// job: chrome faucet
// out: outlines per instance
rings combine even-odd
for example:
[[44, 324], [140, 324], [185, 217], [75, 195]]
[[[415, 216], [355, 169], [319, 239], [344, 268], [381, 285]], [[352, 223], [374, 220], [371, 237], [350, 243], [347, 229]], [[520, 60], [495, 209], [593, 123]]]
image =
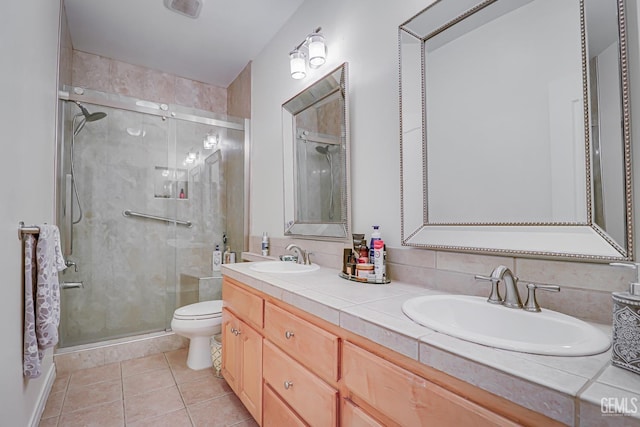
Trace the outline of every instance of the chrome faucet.
[[[492, 292], [487, 302], [501, 304], [510, 308], [524, 308], [517, 288], [517, 283], [518, 279], [513, 274], [510, 269], [505, 266], [501, 265], [493, 270], [490, 277], [477, 275], [474, 277], [477, 279], [491, 281], [492, 283]], [[502, 300], [498, 290], [498, 283], [503, 282], [505, 286], [505, 296]]]
[[75, 262], [69, 260], [65, 260], [65, 264], [67, 268], [73, 266], [75, 272], [78, 272], [78, 268]]
[[310, 265], [311, 264], [310, 257], [311, 253], [309, 253], [297, 245], [292, 243], [288, 245], [284, 250], [296, 252], [295, 253], [297, 257], [297, 263], [300, 264]]

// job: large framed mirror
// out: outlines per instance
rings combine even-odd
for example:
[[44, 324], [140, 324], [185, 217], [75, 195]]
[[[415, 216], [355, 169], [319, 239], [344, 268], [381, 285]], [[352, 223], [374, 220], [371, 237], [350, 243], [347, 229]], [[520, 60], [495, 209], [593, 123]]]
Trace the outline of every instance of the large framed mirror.
[[602, 261], [633, 259], [629, 103], [624, 0], [438, 0], [399, 26], [402, 245], [435, 249]]
[[282, 106], [282, 126], [283, 142], [285, 235], [306, 238], [337, 239], [347, 239], [350, 232], [350, 202], [349, 139], [347, 83], [348, 67], [346, 62], [286, 102]]

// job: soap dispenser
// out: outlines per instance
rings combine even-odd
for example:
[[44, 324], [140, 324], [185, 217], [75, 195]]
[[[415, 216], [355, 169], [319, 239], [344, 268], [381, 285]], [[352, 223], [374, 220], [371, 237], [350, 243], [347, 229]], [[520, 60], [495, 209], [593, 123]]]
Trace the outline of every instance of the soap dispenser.
[[633, 268], [636, 270], [636, 279], [631, 283], [628, 292], [612, 292], [613, 304], [613, 325], [612, 364], [619, 367], [629, 370], [640, 375], [640, 348], [637, 343], [640, 342], [640, 263], [612, 263], [609, 265]]

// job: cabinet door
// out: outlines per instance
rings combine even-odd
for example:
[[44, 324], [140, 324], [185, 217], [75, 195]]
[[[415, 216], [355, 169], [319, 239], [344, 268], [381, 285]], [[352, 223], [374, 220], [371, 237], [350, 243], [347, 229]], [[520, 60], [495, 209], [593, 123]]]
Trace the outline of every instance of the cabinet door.
[[223, 376], [234, 392], [238, 396], [252, 416], [260, 423], [262, 414], [262, 336], [245, 323], [236, 317], [224, 307], [223, 310], [222, 337], [222, 372]]
[[[294, 411], [285, 404], [266, 383], [263, 390], [264, 401], [263, 414], [263, 422], [262, 427], [306, 427], [309, 425], [302, 421]], [[343, 425], [348, 426], [348, 424]]]
[[342, 399], [341, 425], [347, 427], [383, 427], [383, 424], [379, 423], [359, 407], [354, 404], [350, 401], [346, 399]]
[[347, 388], [370, 405], [399, 424], [410, 426], [429, 426], [433, 425], [460, 426], [472, 425], [476, 427], [487, 426], [512, 426], [516, 424], [472, 402], [391, 363], [349, 342], [343, 344], [343, 379]]
[[338, 381], [338, 367], [339, 341], [338, 337], [270, 303], [265, 303], [265, 338], [276, 344], [283, 350], [322, 378], [330, 382]]
[[278, 395], [304, 420], [312, 425], [320, 427], [324, 426], [328, 427], [337, 425], [337, 398], [338, 392], [271, 343], [265, 339], [263, 350], [264, 357], [263, 362], [263, 371], [265, 383], [269, 384]]
[[241, 344], [241, 379], [242, 385], [239, 397], [253, 417], [260, 423], [262, 414], [262, 336], [242, 321], [240, 321], [238, 337]]
[[241, 367], [240, 358], [241, 354], [240, 341], [234, 333], [240, 328], [238, 319], [223, 307], [222, 316], [222, 366], [221, 371], [223, 376], [234, 392], [238, 395], [241, 389], [240, 377]]

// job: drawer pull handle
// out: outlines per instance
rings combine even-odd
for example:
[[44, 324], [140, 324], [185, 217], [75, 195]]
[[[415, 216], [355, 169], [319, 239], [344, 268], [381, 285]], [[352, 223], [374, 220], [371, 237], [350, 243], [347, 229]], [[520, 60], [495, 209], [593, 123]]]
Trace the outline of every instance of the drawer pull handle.
[[289, 389], [292, 387], [293, 387], [293, 383], [290, 381], [285, 381], [284, 384], [284, 388], [288, 390]]
[[285, 337], [286, 339], [290, 339], [294, 336], [294, 332], [290, 331], [286, 331], [285, 333]]
[[239, 336], [237, 335], [241, 334], [241, 331], [235, 328], [231, 328], [231, 334], [232, 332], [235, 336]]

